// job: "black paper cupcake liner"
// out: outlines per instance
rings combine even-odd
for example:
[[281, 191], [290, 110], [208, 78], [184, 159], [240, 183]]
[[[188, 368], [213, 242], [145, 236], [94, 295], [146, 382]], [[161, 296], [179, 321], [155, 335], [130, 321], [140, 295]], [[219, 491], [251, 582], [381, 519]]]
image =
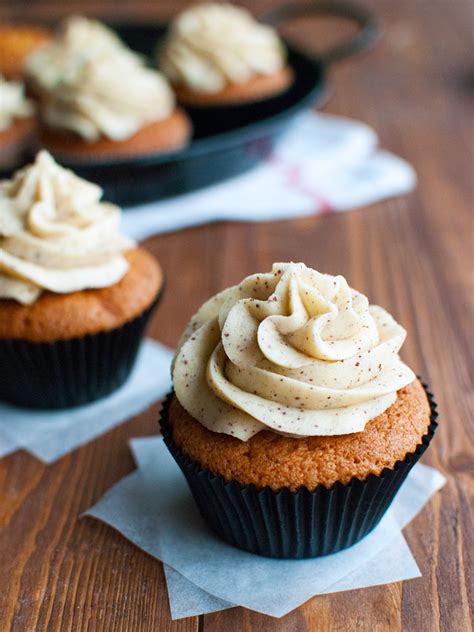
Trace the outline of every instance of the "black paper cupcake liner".
[[73, 407], [92, 402], [106, 396], [121, 386], [126, 380], [134, 366], [144, 329], [162, 295], [161, 290], [152, 305], [139, 315], [118, 328], [91, 335], [46, 343], [41, 343], [12, 339], [0, 340], [0, 399], [18, 406], [39, 409], [59, 409]]
[[385, 468], [380, 475], [370, 474], [364, 481], [354, 477], [347, 485], [339, 482], [329, 489], [320, 484], [313, 492], [303, 488], [295, 492], [285, 488], [275, 492], [269, 486], [259, 490], [253, 485], [243, 485], [235, 481], [226, 481], [222, 476], [213, 474], [185, 455], [174, 442], [168, 420], [169, 405], [174, 393], [169, 394], [163, 405], [160, 422], [164, 442], [184, 474], [204, 520], [213, 531], [229, 544], [252, 553], [273, 558], [299, 559], [323, 556], [349, 547], [358, 542], [375, 528], [387, 510], [412, 467], [419, 460], [431, 441], [437, 427], [437, 407], [432, 395], [423, 383], [429, 402], [431, 411], [429, 428], [415, 451], [406, 455], [404, 459], [396, 462], [393, 469]]

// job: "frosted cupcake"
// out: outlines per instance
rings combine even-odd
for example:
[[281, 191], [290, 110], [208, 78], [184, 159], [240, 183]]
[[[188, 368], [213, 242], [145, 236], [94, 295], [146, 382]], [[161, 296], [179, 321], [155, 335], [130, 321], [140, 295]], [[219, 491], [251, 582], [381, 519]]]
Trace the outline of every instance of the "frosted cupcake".
[[20, 81], [8, 82], [0, 74], [0, 169], [7, 169], [17, 166], [21, 160], [24, 153], [32, 143], [35, 124], [33, 116], [34, 112], [32, 103], [26, 98], [23, 85]]
[[416, 376], [400, 359], [398, 354], [407, 332], [381, 307], [370, 305], [366, 297], [349, 287], [344, 277], [321, 274], [301, 264], [275, 264], [272, 272], [250, 276], [206, 302], [191, 321], [178, 347], [173, 370], [174, 394], [167, 400], [162, 417], [164, 439], [186, 476], [199, 507], [208, 524], [228, 542], [255, 553], [277, 557], [308, 557], [331, 553], [354, 544], [377, 525], [410, 469], [429, 443], [435, 427], [434, 407]]
[[162, 74], [146, 67], [142, 58], [126, 47], [112, 31], [97, 21], [75, 17], [66, 21], [54, 40], [29, 57], [26, 69], [29, 84], [39, 100], [42, 125], [40, 143], [60, 158], [65, 160], [140, 156], [179, 149], [187, 143], [191, 132], [189, 119], [176, 105], [172, 90]]
[[199, 106], [214, 106], [249, 103], [276, 96], [287, 89], [292, 81], [292, 73], [286, 61], [285, 48], [276, 31], [269, 26], [258, 23], [246, 9], [223, 3], [205, 3], [193, 6], [180, 14], [172, 24], [165, 42], [158, 52], [158, 65], [171, 82], [179, 100], [185, 104]]
[[66, 407], [85, 403], [107, 395], [125, 381], [134, 363], [143, 330], [159, 298], [163, 281], [161, 268], [153, 257], [119, 231], [120, 209], [101, 200], [102, 190], [59, 166], [48, 153], [40, 152], [34, 163], [16, 173], [12, 179], [0, 182], [0, 399], [19, 405], [41, 408]]

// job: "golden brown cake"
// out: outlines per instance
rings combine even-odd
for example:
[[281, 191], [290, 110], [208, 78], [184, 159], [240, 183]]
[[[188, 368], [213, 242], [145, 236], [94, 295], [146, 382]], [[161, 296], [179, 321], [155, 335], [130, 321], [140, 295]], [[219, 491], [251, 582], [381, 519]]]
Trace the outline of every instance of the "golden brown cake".
[[271, 431], [262, 431], [245, 442], [228, 435], [215, 433], [207, 429], [186, 412], [175, 396], [170, 404], [169, 419], [174, 441], [183, 452], [213, 474], [220, 475], [227, 481], [235, 480], [244, 485], [252, 484], [259, 488], [268, 486], [276, 491], [285, 487], [295, 491], [303, 486], [311, 491], [321, 484], [329, 488], [337, 481], [347, 484], [354, 476], [364, 481], [370, 473], [379, 475], [385, 467], [392, 469], [397, 460], [402, 460], [419, 445], [429, 426], [430, 410], [425, 392], [419, 380], [415, 381], [398, 392], [396, 402], [382, 414], [368, 422], [363, 432], [336, 436], [316, 436], [300, 438], [286, 437]]
[[87, 142], [75, 134], [50, 129], [45, 127], [40, 131], [39, 140], [40, 145], [51, 152], [59, 159], [67, 160], [124, 158], [129, 157], [144, 156], [150, 154], [177, 150], [183, 147], [188, 143], [191, 133], [191, 125], [188, 117], [181, 109], [177, 109], [167, 118], [147, 125], [139, 130], [131, 137], [122, 141], [116, 141], [103, 137], [95, 141]]
[[29, 54], [49, 40], [50, 36], [50, 32], [45, 28], [31, 25], [22, 25], [0, 24], [0, 73], [9, 79], [22, 78], [25, 61]]
[[272, 75], [257, 75], [242, 83], [235, 83], [226, 85], [222, 90], [213, 93], [194, 90], [182, 84], [173, 84], [178, 101], [186, 105], [203, 107], [208, 106], [233, 105], [249, 103], [276, 96], [288, 89], [293, 80], [293, 71], [287, 66]]
[[163, 274], [160, 266], [155, 258], [142, 248], [136, 248], [127, 252], [125, 257], [129, 265], [128, 271], [119, 282], [109, 287], [79, 291], [63, 295], [46, 291], [32, 305], [23, 305], [11, 299], [0, 299], [0, 339], [21, 339], [33, 342], [49, 342], [92, 334], [117, 328], [144, 312], [154, 302], [163, 285]]
[[275, 96], [285, 91], [293, 82], [293, 73], [286, 61], [285, 47], [274, 28], [257, 22], [249, 12], [242, 8], [226, 3], [203, 2], [189, 7], [173, 21], [164, 42], [158, 49], [158, 65], [171, 82], [179, 101], [188, 105], [206, 107], [250, 103]]

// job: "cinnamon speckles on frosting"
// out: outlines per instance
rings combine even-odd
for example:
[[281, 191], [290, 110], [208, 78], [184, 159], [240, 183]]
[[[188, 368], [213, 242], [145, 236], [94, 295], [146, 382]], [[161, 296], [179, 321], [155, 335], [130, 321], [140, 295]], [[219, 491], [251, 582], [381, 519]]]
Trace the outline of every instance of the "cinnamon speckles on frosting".
[[159, 72], [146, 67], [144, 61], [139, 55], [128, 49], [115, 33], [100, 22], [82, 17], [73, 17], [65, 21], [61, 30], [52, 42], [42, 47], [28, 58], [26, 70], [29, 81], [39, 98], [42, 118], [52, 128], [74, 132], [87, 141], [95, 141], [102, 136], [117, 141], [129, 138], [145, 125], [168, 117], [175, 108], [174, 95], [165, 77]]
[[160, 67], [173, 83], [185, 85], [194, 90], [211, 93], [219, 92], [228, 84], [237, 84], [247, 81], [256, 75], [273, 75], [285, 66], [285, 51], [279, 36], [272, 27], [257, 22], [250, 13], [243, 8], [224, 3], [214, 3], [210, 2], [195, 5], [182, 12], [173, 23], [159, 57]]
[[98, 288], [110, 286], [119, 281], [127, 271], [128, 265], [122, 253], [133, 246], [133, 242], [119, 232], [120, 210], [113, 205], [99, 201], [103, 191], [96, 185], [79, 178], [70, 171], [59, 166], [47, 152], [43, 151], [38, 154], [34, 163], [17, 172], [12, 179], [0, 182], [0, 298], [10, 298], [26, 305], [35, 301], [45, 289], [61, 294], [89, 288]]
[[301, 264], [275, 264], [271, 273], [250, 276], [240, 284], [222, 292], [205, 303], [192, 320], [184, 335], [175, 359], [173, 376], [176, 395], [185, 409], [210, 430], [227, 433], [245, 440], [265, 427], [291, 436], [334, 435], [362, 431], [367, 422], [387, 409], [395, 400], [397, 391], [415, 379], [413, 372], [399, 360], [398, 352], [407, 334], [381, 307], [370, 306], [366, 297], [350, 288], [344, 277], [321, 274]]

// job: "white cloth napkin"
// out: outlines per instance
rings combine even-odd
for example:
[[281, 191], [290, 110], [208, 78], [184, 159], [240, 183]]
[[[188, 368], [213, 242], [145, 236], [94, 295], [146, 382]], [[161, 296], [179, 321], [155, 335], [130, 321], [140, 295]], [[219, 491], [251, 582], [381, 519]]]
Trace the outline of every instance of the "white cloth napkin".
[[90, 404], [65, 410], [45, 411], [37, 411], [11, 406], [0, 402], [0, 458], [19, 449], [25, 449], [46, 463], [50, 463], [140, 412], [165, 395], [171, 389], [170, 367], [173, 351], [149, 338], [142, 343], [136, 363], [131, 375], [123, 386], [109, 396]]
[[239, 605], [275, 617], [281, 617], [315, 595], [387, 583], [419, 576], [420, 573], [400, 530], [414, 517], [434, 492], [444, 485], [445, 479], [437, 470], [419, 464], [413, 469], [389, 510], [375, 530], [359, 543], [347, 550], [322, 558], [306, 560], [277, 560], [256, 556], [227, 545], [208, 530], [199, 514], [183, 475], [167, 450], [161, 438], [133, 439], [132, 448], [138, 469], [111, 488], [100, 501], [85, 514], [106, 522], [143, 550], [164, 562], [172, 616], [176, 618], [201, 614]]
[[297, 118], [292, 126], [281, 139], [272, 155], [260, 166], [241, 176], [192, 193], [127, 209], [123, 219], [123, 230], [138, 241], [152, 235], [219, 220], [260, 221], [287, 219], [333, 211], [342, 211], [408, 192], [415, 186], [416, 176], [411, 166], [401, 159], [377, 148], [378, 139], [374, 131], [365, 124], [340, 117], [317, 113], [307, 113]]

